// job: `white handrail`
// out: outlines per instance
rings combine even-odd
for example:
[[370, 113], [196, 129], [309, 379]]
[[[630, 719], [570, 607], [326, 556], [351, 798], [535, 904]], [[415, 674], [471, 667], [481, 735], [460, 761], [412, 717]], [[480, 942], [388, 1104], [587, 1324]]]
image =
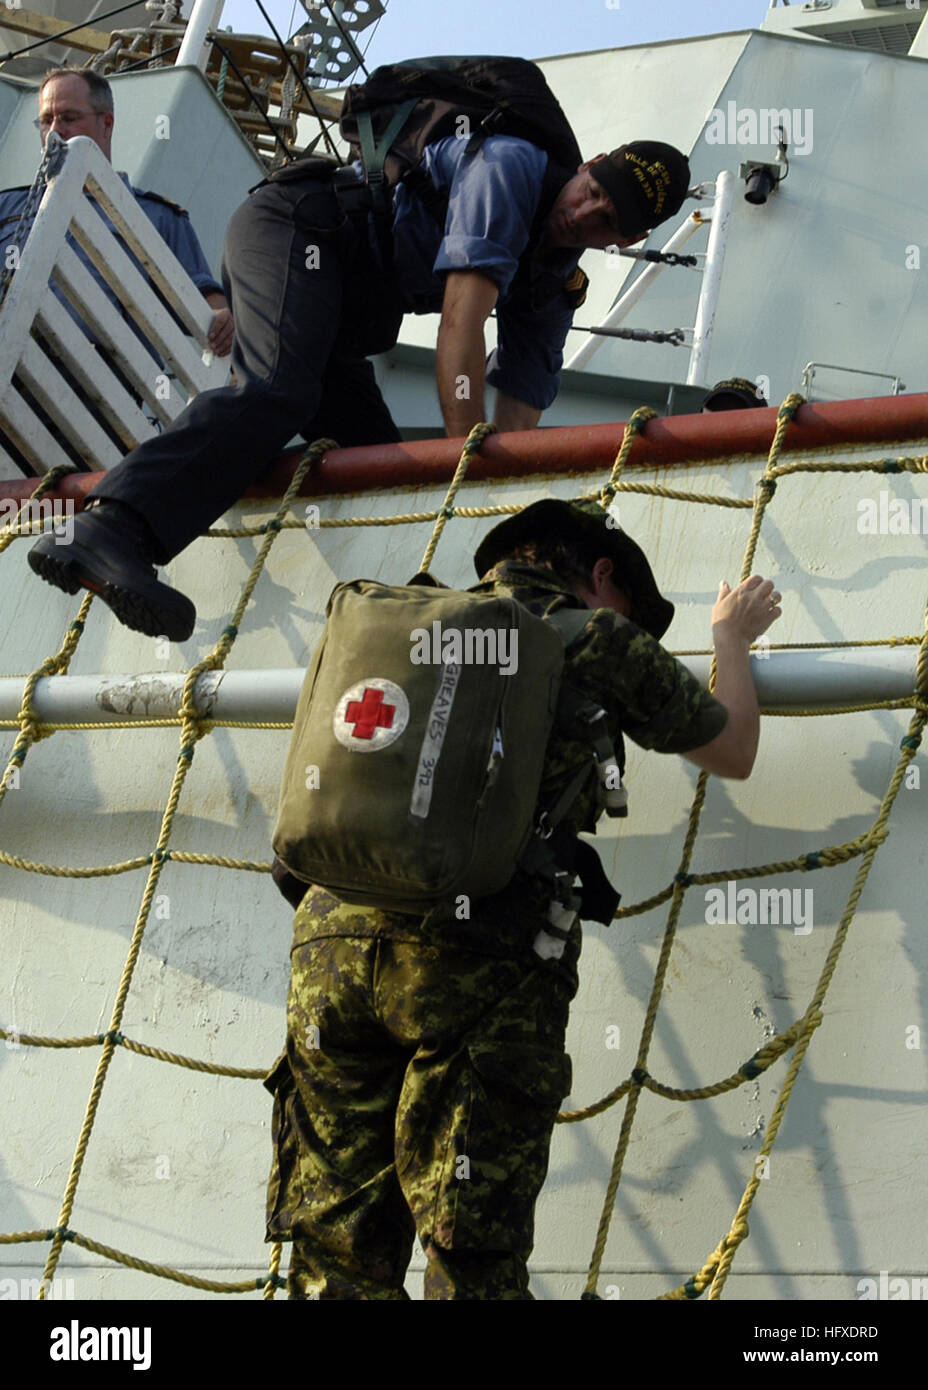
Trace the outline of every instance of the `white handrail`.
[[708, 366], [716, 312], [721, 285], [722, 272], [731, 219], [736, 176], [731, 171], [725, 170], [720, 172], [716, 181], [716, 192], [696, 319], [687, 380], [687, 385], [704, 386], [708, 384]]
[[224, 5], [224, 0], [194, 0], [194, 4], [180, 48], [175, 61], [175, 66], [194, 66], [205, 72], [209, 57], [209, 49], [205, 46], [208, 32], [218, 28]]
[[[761, 705], [770, 708], [804, 705], [849, 705], [881, 700], [907, 698], [915, 688], [917, 651], [914, 647], [877, 649], [864, 647], [794, 651], [754, 650], [750, 664]], [[129, 675], [52, 676], [40, 679], [35, 687], [33, 706], [40, 723], [126, 722], [177, 717], [187, 676], [182, 672]], [[281, 723], [293, 719], [305, 672], [300, 668], [205, 673], [195, 684], [194, 698], [201, 718]], [[16, 719], [22, 705], [24, 677], [0, 678], [0, 719]], [[710, 656], [687, 656], [682, 662], [704, 686], [708, 685]]]
[[[138, 407], [136, 396], [164, 426], [172, 422], [196, 392], [228, 382], [228, 360], [214, 359], [207, 342], [213, 314], [202, 295], [95, 142], [86, 136], [67, 141], [62, 167], [50, 180], [20, 254], [20, 261], [0, 310], [0, 427], [39, 473], [59, 465], [72, 466], [59, 440], [65, 439], [92, 469], [106, 469], [118, 463], [123, 454], [100, 424], [105, 421], [129, 450], [153, 433], [156, 426]], [[33, 396], [55, 428], [50, 432], [19, 387]], [[77, 242], [86, 259], [81, 259], [69, 238]], [[163, 362], [155, 360], [145, 343], [157, 351]], [[101, 279], [119, 302], [105, 294]]]
[[[618, 325], [638, 302], [647, 289], [660, 274], [668, 268], [666, 264], [650, 261], [634, 282], [615, 303], [598, 327], [611, 328]], [[711, 220], [695, 210], [672, 235], [661, 249], [661, 254], [676, 253], [699, 229]], [[575, 370], [585, 366], [592, 357], [604, 344], [605, 338], [591, 334], [589, 339], [564, 365], [564, 370]]]

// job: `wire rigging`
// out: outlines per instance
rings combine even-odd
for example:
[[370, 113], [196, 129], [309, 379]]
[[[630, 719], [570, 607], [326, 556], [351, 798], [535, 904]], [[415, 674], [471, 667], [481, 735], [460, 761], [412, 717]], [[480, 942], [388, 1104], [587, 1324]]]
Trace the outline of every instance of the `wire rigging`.
[[[48, 35], [33, 42], [0, 58], [0, 65], [49, 43], [57, 43], [63, 38], [77, 31], [89, 27], [86, 19], [53, 35]], [[137, 7], [139, 0], [130, 0], [130, 3], [122, 5], [96, 17], [97, 21], [101, 21]]]
[[[286, 61], [301, 87], [313, 114], [319, 123], [324, 140], [334, 158], [339, 159], [338, 152], [315, 102], [310, 89], [299, 70], [261, 0], [254, 0], [278, 43]], [[288, 158], [293, 158], [288, 149]]]
[[225, 45], [211, 33], [208, 37], [210, 43], [214, 45], [230, 66], [269, 129], [273, 137], [289, 160], [293, 158], [292, 153], [264, 109]]

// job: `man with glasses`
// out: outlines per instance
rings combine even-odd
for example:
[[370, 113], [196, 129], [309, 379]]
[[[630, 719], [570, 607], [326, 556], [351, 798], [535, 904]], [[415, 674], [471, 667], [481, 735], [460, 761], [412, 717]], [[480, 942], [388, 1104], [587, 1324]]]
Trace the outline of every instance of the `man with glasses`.
[[[85, 135], [95, 142], [107, 159], [111, 161], [111, 146], [114, 123], [114, 107], [112, 89], [106, 79], [93, 71], [66, 68], [57, 68], [46, 74], [39, 91], [39, 115], [34, 124], [40, 133], [43, 148], [49, 131], [54, 130], [64, 140]], [[122, 180], [214, 311], [209, 333], [210, 347], [217, 356], [226, 356], [231, 352], [234, 333], [232, 316], [220, 285], [213, 276], [187, 214], [182, 208], [157, 194], [133, 188], [126, 174], [120, 174]], [[0, 191], [0, 248], [10, 241], [15, 233], [30, 190], [24, 187]], [[112, 303], [119, 304], [115, 294], [90, 263], [86, 262]]]

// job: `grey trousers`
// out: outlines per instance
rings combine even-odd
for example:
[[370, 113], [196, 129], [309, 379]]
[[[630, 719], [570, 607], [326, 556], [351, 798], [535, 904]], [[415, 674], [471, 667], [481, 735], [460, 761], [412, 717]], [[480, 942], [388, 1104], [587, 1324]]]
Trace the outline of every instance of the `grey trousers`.
[[264, 473], [293, 435], [334, 437], [342, 446], [395, 441], [401, 438], [378, 389], [367, 355], [387, 350], [396, 340], [402, 317], [393, 277], [378, 271], [363, 220], [344, 217], [328, 180], [308, 179], [291, 183], [262, 185], [232, 216], [226, 238], [222, 278], [236, 324], [233, 364], [239, 385], [200, 393], [165, 432], [143, 443], [107, 474], [91, 496], [120, 500], [144, 517], [157, 540], [162, 564], [177, 554], [229, 507]]

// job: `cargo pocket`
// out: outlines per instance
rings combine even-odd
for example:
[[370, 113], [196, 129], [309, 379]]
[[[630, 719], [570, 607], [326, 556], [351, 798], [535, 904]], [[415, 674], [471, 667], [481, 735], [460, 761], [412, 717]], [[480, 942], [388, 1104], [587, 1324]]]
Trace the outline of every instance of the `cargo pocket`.
[[266, 1240], [271, 1241], [290, 1240], [294, 1212], [302, 1205], [303, 1193], [299, 1163], [299, 1149], [296, 1130], [293, 1120], [293, 1108], [296, 1089], [287, 1055], [283, 1053], [262, 1083], [274, 1096], [272, 1127], [272, 1165], [268, 1183]]
[[562, 1099], [569, 1092], [572, 1075], [570, 1057], [560, 1049], [535, 1044], [473, 1043], [468, 1047], [459, 1095], [457, 1119], [446, 1153], [443, 1178], [435, 1212], [434, 1237], [441, 1246], [461, 1252], [513, 1251], [527, 1257], [533, 1242], [534, 1206], [547, 1174], [551, 1134]]

